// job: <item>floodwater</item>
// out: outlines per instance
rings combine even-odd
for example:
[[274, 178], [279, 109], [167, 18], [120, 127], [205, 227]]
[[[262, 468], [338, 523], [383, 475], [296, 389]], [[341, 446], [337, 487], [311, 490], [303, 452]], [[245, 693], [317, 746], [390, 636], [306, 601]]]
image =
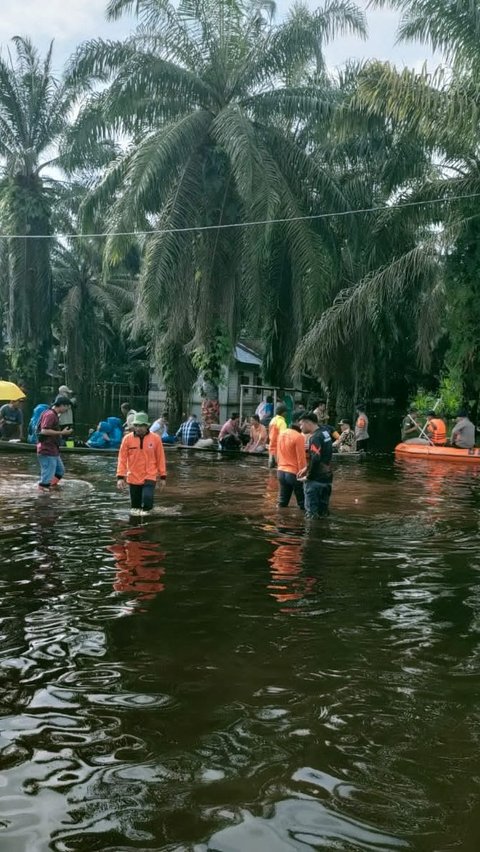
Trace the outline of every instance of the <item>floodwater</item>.
[[306, 525], [295, 507], [280, 513], [275, 506], [275, 480], [260, 459], [232, 461], [202, 454], [192, 457], [172, 452], [163, 514], [143, 524], [130, 522], [125, 499], [114, 490], [114, 459], [65, 458], [72, 482], [60, 495], [37, 496], [25, 475], [37, 472], [34, 457], [0, 458], [1, 571], [0, 636], [0, 849], [4, 852], [161, 850], [165, 852], [279, 852], [317, 850], [442, 852], [480, 848], [480, 553], [479, 549], [480, 471], [435, 463], [396, 463], [388, 456], [337, 465], [331, 518]]

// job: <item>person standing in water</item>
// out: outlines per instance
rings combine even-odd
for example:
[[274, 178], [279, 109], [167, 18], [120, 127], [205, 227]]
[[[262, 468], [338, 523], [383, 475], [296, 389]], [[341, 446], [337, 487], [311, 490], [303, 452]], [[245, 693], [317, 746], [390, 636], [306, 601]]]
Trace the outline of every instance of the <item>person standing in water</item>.
[[277, 450], [277, 476], [279, 487], [278, 508], [287, 508], [293, 492], [295, 495], [298, 507], [303, 511], [305, 506], [304, 490], [303, 485], [298, 479], [299, 472], [305, 469], [306, 463], [305, 439], [298, 424], [299, 413], [294, 413], [291, 426], [282, 431], [278, 437]]
[[132, 431], [124, 436], [119, 451], [117, 470], [117, 488], [122, 492], [128, 485], [130, 492], [131, 514], [145, 516], [150, 514], [153, 508], [155, 488], [158, 482], [161, 489], [166, 487], [166, 463], [165, 454], [161, 438], [156, 434], [152, 434], [149, 430], [149, 419], [147, 414], [143, 412], [135, 413], [132, 425]]
[[285, 405], [283, 403], [279, 403], [276, 408], [275, 415], [271, 421], [269, 427], [269, 468], [275, 468], [277, 463], [277, 451], [278, 437], [287, 427], [285, 416], [287, 410]]
[[48, 493], [52, 485], [56, 487], [64, 475], [65, 470], [60, 454], [60, 446], [62, 439], [71, 435], [73, 431], [71, 427], [61, 427], [59, 419], [68, 409], [71, 403], [69, 397], [57, 396], [52, 406], [45, 411], [40, 418], [37, 432], [38, 436], [37, 453], [41, 474], [38, 486], [40, 492]]
[[333, 475], [331, 466], [332, 452], [332, 441], [330, 433], [323, 427], [319, 426], [316, 414], [312, 412], [301, 415], [299, 422], [302, 433], [307, 437], [307, 465], [298, 474], [298, 479], [304, 483], [305, 503], [305, 516], [310, 519], [315, 519], [329, 515], [329, 501], [331, 496]]
[[367, 448], [369, 436], [368, 427], [369, 422], [365, 410], [365, 405], [362, 403], [357, 403], [356, 410], [355, 434], [356, 446], [357, 451], [366, 450]]

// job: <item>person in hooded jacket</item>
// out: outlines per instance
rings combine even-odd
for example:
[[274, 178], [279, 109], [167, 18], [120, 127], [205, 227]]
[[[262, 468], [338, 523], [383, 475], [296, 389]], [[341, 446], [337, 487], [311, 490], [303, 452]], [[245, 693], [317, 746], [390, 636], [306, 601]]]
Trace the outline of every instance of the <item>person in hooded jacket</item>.
[[111, 447], [111, 436], [112, 428], [108, 420], [102, 420], [98, 425], [96, 430], [90, 436], [87, 442], [87, 446], [97, 449], [106, 449]]

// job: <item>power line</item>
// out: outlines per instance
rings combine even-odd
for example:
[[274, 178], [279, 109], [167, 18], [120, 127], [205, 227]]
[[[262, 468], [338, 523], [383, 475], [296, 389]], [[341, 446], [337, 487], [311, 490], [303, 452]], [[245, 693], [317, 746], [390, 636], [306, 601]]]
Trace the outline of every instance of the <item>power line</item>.
[[480, 193], [475, 193], [418, 201], [342, 211], [316, 214], [308, 214], [300, 216], [213, 225], [191, 226], [180, 228], [174, 228], [154, 229], [146, 231], [113, 232], [95, 233], [59, 233], [50, 235], [12, 234], [0, 233], [0, 239], [18, 240], [39, 239], [102, 239], [112, 237], [144, 237], [180, 233], [198, 232], [253, 227], [302, 221], [338, 218], [406, 208], [426, 206], [432, 204], [479, 198]]

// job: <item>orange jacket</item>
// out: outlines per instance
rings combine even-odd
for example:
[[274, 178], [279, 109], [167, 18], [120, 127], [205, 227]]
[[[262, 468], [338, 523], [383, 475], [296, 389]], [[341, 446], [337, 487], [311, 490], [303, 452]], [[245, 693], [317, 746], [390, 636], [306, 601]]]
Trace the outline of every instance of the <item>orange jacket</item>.
[[124, 436], [121, 444], [118, 458], [117, 477], [126, 479], [129, 484], [139, 485], [148, 480], [155, 481], [159, 478], [166, 478], [166, 461], [162, 442], [158, 435], [148, 432], [142, 439], [132, 432]]
[[294, 474], [296, 475], [301, 470], [306, 467], [307, 462], [305, 444], [305, 437], [300, 433], [293, 429], [287, 428], [278, 436], [277, 451], [277, 466], [278, 470]]
[[271, 421], [269, 425], [269, 455], [276, 455], [279, 434], [284, 431], [287, 427], [286, 421], [283, 415], [276, 415]]
[[442, 419], [438, 418], [432, 418], [427, 425], [426, 430], [434, 445], [445, 445], [447, 437], [446, 425]]

